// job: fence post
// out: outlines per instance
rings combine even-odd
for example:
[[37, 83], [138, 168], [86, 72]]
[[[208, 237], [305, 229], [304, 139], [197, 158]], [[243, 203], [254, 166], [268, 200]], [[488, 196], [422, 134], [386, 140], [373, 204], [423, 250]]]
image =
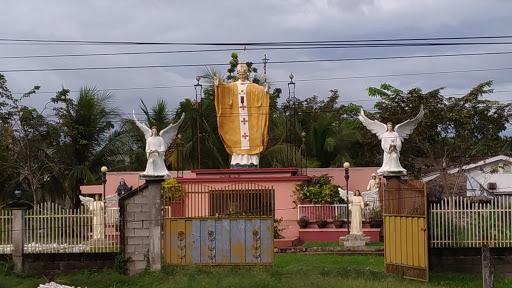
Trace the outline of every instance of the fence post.
[[482, 262], [483, 288], [492, 288], [493, 286], [493, 274], [491, 266], [490, 251], [489, 244], [483, 242], [482, 247]]
[[152, 271], [160, 270], [162, 265], [162, 214], [161, 209], [162, 205], [161, 198], [161, 190], [162, 180], [145, 180], [148, 185], [148, 201], [150, 201], [149, 206], [149, 215], [150, 221], [148, 225], [150, 230], [149, 239], [150, 243], [149, 247], [150, 267]]
[[11, 229], [12, 233], [12, 247], [13, 247], [12, 251], [13, 261], [18, 272], [23, 272], [23, 262], [25, 230], [24, 225], [24, 217], [25, 207], [11, 207], [12, 213], [12, 225]]

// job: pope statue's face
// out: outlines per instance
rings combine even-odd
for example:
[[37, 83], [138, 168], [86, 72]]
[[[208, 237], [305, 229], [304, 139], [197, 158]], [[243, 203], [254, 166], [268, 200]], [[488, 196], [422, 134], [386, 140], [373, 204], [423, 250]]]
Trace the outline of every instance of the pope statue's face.
[[247, 80], [248, 78], [247, 66], [244, 64], [240, 64], [237, 66], [238, 78], [241, 80]]

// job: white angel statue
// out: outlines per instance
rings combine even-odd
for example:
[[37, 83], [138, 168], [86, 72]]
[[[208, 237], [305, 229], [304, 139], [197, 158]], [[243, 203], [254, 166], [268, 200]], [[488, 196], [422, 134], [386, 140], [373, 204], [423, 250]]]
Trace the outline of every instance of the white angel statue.
[[404, 138], [406, 140], [423, 117], [424, 114], [423, 105], [422, 105], [418, 114], [415, 118], [411, 119], [399, 124], [393, 129], [392, 123], [388, 121], [387, 125], [376, 120], [371, 120], [364, 115], [363, 109], [361, 109], [361, 115], [358, 117], [365, 127], [378, 136], [381, 141], [381, 146], [384, 152], [383, 159], [383, 166], [377, 171], [378, 175], [406, 175], [406, 170], [401, 165], [399, 161], [400, 152]]
[[105, 211], [105, 207], [108, 207], [114, 203], [118, 198], [117, 193], [106, 197], [106, 203], [100, 200], [99, 195], [95, 195], [95, 199], [88, 197], [86, 197], [79, 195], [82, 204], [86, 205], [93, 214], [93, 239], [103, 239], [105, 235], [105, 217], [104, 215]]
[[181, 118], [177, 123], [169, 125], [169, 126], [158, 133], [156, 127], [149, 128], [145, 125], [139, 122], [133, 113], [134, 120], [137, 126], [141, 129], [145, 136], [146, 140], [146, 151], [148, 162], [147, 160], [146, 170], [139, 176], [144, 177], [148, 176], [151, 177], [162, 177], [166, 179], [170, 179], [170, 175], [165, 165], [164, 158], [166, 150], [175, 137], [178, 129], [184, 118], [185, 114], [183, 113]]

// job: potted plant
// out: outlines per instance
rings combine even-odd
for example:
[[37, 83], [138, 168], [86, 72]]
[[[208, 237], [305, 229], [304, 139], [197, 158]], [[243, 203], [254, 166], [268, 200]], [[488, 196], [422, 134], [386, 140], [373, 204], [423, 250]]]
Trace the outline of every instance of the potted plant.
[[319, 229], [320, 228], [325, 228], [327, 224], [327, 220], [323, 219], [318, 219], [317, 218], [316, 223]]
[[332, 215], [333, 223], [333, 224], [335, 227], [336, 228], [342, 228], [342, 227], [345, 223], [346, 222], [345, 219], [342, 218], [341, 213], [336, 214]]
[[373, 228], [379, 228], [382, 226], [383, 222], [383, 218], [382, 209], [381, 211], [380, 207], [375, 207], [370, 210], [369, 217], [370, 227]]
[[307, 227], [309, 223], [309, 218], [305, 214], [303, 215], [299, 218], [297, 222], [299, 226], [299, 227], [303, 229]]
[[162, 184], [162, 188], [164, 192], [164, 206], [169, 207], [170, 213], [166, 217], [183, 217], [183, 202], [184, 194], [181, 184], [177, 182], [175, 178], [165, 180]]

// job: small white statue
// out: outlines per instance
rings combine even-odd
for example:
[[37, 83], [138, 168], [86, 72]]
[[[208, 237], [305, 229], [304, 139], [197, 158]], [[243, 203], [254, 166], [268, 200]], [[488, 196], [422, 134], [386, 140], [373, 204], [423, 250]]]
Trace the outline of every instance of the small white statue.
[[380, 175], [406, 175], [406, 170], [401, 165], [399, 161], [400, 152], [404, 139], [407, 139], [409, 135], [421, 120], [424, 114], [423, 106], [422, 105], [419, 112], [416, 117], [399, 124], [393, 129], [392, 123], [388, 121], [387, 125], [376, 120], [371, 120], [364, 115], [363, 109], [361, 109], [361, 115], [358, 117], [365, 127], [378, 136], [381, 141], [381, 146], [384, 152], [383, 159], [383, 166], [376, 172]]
[[373, 191], [377, 189], [378, 189], [377, 186], [377, 178], [375, 173], [372, 173], [371, 178], [371, 179], [368, 184], [367, 189], [367, 191]]
[[351, 225], [350, 234], [353, 235], [363, 235], [362, 222], [363, 217], [362, 216], [362, 212], [365, 207], [365, 203], [361, 194], [359, 190], [355, 190], [354, 195], [350, 201], [352, 207], [351, 210], [352, 215], [351, 216]]
[[95, 200], [89, 197], [84, 197], [80, 195], [79, 196], [81, 203], [87, 206], [93, 215], [93, 239], [101, 239], [105, 238], [105, 208], [108, 207], [118, 200], [117, 193], [106, 197], [106, 203], [100, 200], [100, 196], [98, 195], [95, 196]]
[[169, 125], [169, 126], [158, 133], [156, 127], [149, 128], [144, 124], [139, 122], [133, 112], [134, 121], [144, 134], [146, 139], [146, 151], [148, 162], [147, 160], [146, 170], [139, 175], [142, 177], [161, 177], [165, 179], [170, 179], [170, 174], [167, 169], [164, 161], [165, 153], [168, 147], [174, 139], [178, 129], [184, 118], [185, 114], [184, 112], [181, 118], [177, 123]]

